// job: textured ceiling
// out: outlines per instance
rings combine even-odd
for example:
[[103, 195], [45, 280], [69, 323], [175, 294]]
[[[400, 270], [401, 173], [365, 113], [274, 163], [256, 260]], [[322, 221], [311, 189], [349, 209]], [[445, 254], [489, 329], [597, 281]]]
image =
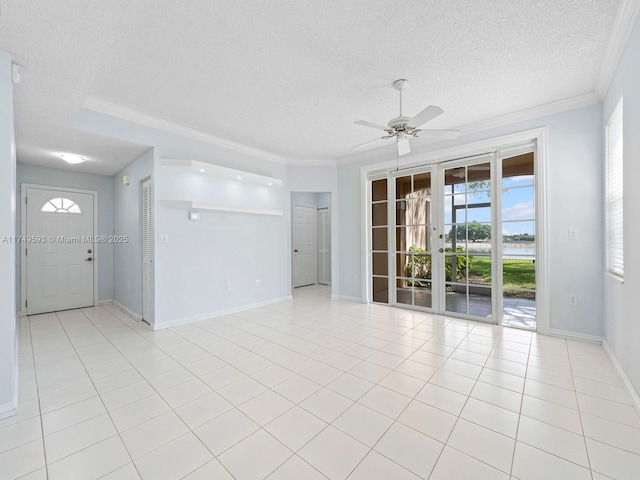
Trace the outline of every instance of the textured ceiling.
[[[57, 147], [55, 139], [71, 140], [68, 130], [86, 95], [204, 132], [293, 159], [338, 159], [354, 153], [352, 146], [377, 137], [376, 131], [352, 124], [360, 118], [383, 124], [397, 114], [397, 95], [390, 83], [397, 78], [410, 79], [405, 95], [405, 114], [413, 115], [431, 103], [442, 107], [446, 112], [428, 126], [435, 128], [452, 128], [516, 111], [594, 92], [621, 0], [496, 0], [492, 1], [376, 0], [338, 0], [310, 1], [274, 0], [159, 2], [148, 0], [87, 2], [80, 0], [48, 2], [13, 1], [2, 4], [0, 48], [10, 51], [23, 67], [23, 82], [15, 88], [19, 154]], [[124, 161], [145, 147], [122, 143], [110, 153]], [[88, 148], [100, 150], [103, 137], [76, 132]], [[49, 124], [61, 128], [61, 135], [48, 132]]]
[[[14, 86], [14, 99], [17, 154], [19, 162], [100, 174], [113, 175], [150, 147], [73, 129], [72, 124], [83, 103], [102, 60], [117, 35], [121, 19], [130, 2], [122, 0], [103, 0], [99, 2], [73, 1], [58, 1], [48, 2], [25, 0], [2, 1], [0, 15], [0, 49], [11, 53], [13, 61], [21, 67], [21, 82]], [[59, 156], [61, 152], [77, 153], [87, 157], [87, 162], [72, 166], [61, 160]]]

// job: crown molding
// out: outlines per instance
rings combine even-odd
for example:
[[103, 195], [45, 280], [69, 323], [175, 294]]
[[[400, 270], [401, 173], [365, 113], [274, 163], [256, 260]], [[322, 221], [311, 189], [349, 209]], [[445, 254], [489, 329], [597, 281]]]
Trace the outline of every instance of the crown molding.
[[530, 108], [471, 123], [457, 128], [461, 131], [461, 135], [465, 135], [520, 122], [526, 121], [591, 105], [599, 103], [602, 97], [594, 92], [588, 94], [577, 96]]
[[596, 91], [602, 100], [605, 96], [612, 80], [628, 39], [640, 11], [640, 0], [624, 0], [619, 10], [603, 61], [602, 67], [600, 73], [596, 86]]
[[[453, 127], [461, 131], [461, 136], [488, 130], [525, 121], [534, 119], [602, 102], [599, 93], [591, 93], [554, 102], [506, 114], [457, 127]], [[375, 149], [343, 157], [338, 160], [339, 164], [348, 164], [367, 159], [393, 154], [396, 149], [388, 144]], [[426, 142], [424, 143], [418, 143], [415, 148], [417, 149], [430, 144]]]
[[93, 97], [87, 96], [83, 104], [84, 108], [100, 113], [145, 126], [195, 140], [213, 145], [218, 147], [261, 159], [284, 165], [288, 165], [288, 158], [268, 152], [263, 150], [238, 143], [172, 122], [159, 118], [125, 107]]

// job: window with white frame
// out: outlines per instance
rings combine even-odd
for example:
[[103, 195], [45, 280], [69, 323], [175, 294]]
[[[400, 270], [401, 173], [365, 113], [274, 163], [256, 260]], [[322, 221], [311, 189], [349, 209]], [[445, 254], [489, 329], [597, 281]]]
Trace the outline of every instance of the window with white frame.
[[623, 107], [623, 98], [619, 99], [606, 125], [606, 260], [606, 271], [618, 277], [623, 278], [624, 271], [623, 238]]

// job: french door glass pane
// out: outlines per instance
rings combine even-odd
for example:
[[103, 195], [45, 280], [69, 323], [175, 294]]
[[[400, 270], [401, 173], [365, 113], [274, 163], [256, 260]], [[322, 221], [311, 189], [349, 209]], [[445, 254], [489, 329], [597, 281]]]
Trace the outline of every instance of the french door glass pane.
[[389, 271], [388, 232], [388, 224], [387, 179], [372, 181], [372, 202], [371, 209], [372, 213], [371, 224], [371, 240], [372, 246], [371, 259], [372, 281], [372, 298], [374, 302], [385, 303], [389, 302], [389, 285], [388, 275]]
[[396, 299], [397, 303], [431, 308], [431, 222], [431, 172], [409, 175], [396, 178], [396, 275], [398, 279], [396, 287]]
[[373, 277], [373, 301], [381, 303], [388, 303], [388, 278], [384, 277]]
[[377, 180], [372, 182], [372, 201], [374, 202], [387, 200], [387, 179]]
[[376, 203], [372, 205], [372, 226], [380, 226], [387, 225], [387, 202], [383, 203]]
[[491, 192], [491, 164], [487, 162], [445, 169], [444, 175], [445, 191], [444, 199], [445, 281], [445, 311], [484, 317], [490, 317], [492, 313], [491, 292], [492, 279], [491, 274], [491, 227], [492, 215]]
[[535, 294], [536, 284], [535, 211], [535, 192], [534, 157], [533, 152], [502, 160], [502, 230], [503, 324], [525, 328], [536, 328], [536, 309]]
[[372, 249], [376, 251], [386, 251], [388, 248], [388, 229], [385, 227], [378, 228], [372, 228]]
[[372, 253], [372, 269], [373, 275], [380, 276], [388, 276], [388, 252], [382, 253]]
[[445, 311], [464, 314], [468, 314], [467, 305], [468, 307], [467, 298], [467, 288], [465, 285], [457, 284], [446, 284]]

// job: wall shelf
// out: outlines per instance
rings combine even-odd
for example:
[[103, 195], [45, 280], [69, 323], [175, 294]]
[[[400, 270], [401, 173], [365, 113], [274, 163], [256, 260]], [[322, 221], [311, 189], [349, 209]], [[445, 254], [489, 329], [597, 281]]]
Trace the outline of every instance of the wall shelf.
[[170, 208], [176, 208], [190, 210], [209, 210], [226, 212], [252, 214], [278, 216], [283, 216], [283, 211], [281, 210], [261, 208], [252, 208], [231, 206], [184, 200], [161, 200], [161, 205]]

